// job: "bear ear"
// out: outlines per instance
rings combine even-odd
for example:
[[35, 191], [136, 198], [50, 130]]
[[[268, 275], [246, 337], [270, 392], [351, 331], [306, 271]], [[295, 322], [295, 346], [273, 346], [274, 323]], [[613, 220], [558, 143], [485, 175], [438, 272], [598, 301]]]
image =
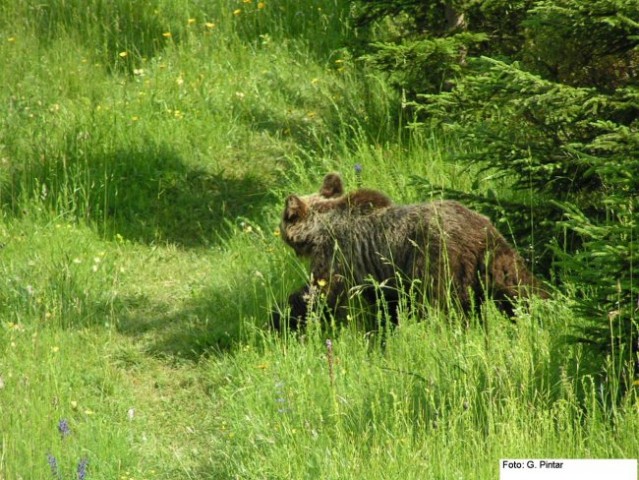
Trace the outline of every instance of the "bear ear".
[[291, 195], [286, 199], [284, 215], [284, 219], [288, 221], [296, 221], [302, 219], [307, 216], [308, 212], [308, 206], [302, 199], [295, 195]]
[[331, 198], [343, 195], [344, 191], [343, 184], [341, 178], [338, 173], [328, 173], [324, 178], [323, 183], [321, 187], [319, 192], [321, 196], [327, 198]]

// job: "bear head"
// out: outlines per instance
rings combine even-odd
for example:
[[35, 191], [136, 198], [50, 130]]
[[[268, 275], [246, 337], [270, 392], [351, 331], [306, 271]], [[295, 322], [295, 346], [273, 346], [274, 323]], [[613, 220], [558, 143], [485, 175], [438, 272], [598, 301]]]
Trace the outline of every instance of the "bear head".
[[307, 256], [311, 253], [317, 231], [312, 227], [316, 223], [312, 220], [317, 213], [324, 213], [334, 208], [336, 204], [331, 203], [344, 195], [344, 187], [340, 176], [336, 173], [330, 173], [325, 176], [321, 187], [318, 193], [301, 196], [292, 194], [286, 198], [284, 210], [280, 224], [280, 234], [285, 243], [292, 247], [299, 256]]
[[283, 240], [301, 256], [308, 256], [311, 252], [313, 247], [325, 232], [319, 215], [330, 213], [341, 215], [365, 215], [392, 205], [391, 199], [379, 191], [368, 189], [360, 189], [345, 194], [342, 180], [338, 173], [330, 173], [325, 176], [318, 193], [303, 196], [289, 195], [285, 202], [285, 207], [280, 225], [280, 233]]

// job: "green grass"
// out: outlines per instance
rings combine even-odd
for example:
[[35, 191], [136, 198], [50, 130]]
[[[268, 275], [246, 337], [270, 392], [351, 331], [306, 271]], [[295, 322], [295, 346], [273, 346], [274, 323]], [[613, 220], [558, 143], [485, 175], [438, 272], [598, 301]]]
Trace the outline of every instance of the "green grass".
[[[500, 457], [638, 457], [639, 412], [634, 392], [622, 397], [620, 385], [592, 374], [588, 352], [561, 341], [575, 323], [568, 297], [561, 296], [520, 313], [516, 325], [491, 310], [468, 327], [436, 315], [417, 321], [410, 317], [382, 343], [353, 320], [338, 332], [310, 329], [304, 336], [274, 334], [268, 330], [269, 312], [305, 280], [306, 270], [274, 233], [285, 195], [315, 191], [326, 171], [339, 170], [351, 188], [357, 183], [352, 166], [362, 164], [364, 185], [384, 190], [398, 202], [423, 201], [419, 178], [468, 192], [479, 185], [472, 172], [448, 160], [456, 147], [454, 139], [409, 137], [399, 126], [398, 98], [382, 79], [362, 70], [346, 48], [352, 40], [346, 1], [287, 2], [196, 1], [112, 2], [25, 2], [11, 0], [0, 5], [0, 67], [4, 86], [0, 96], [0, 328], [0, 479], [54, 478], [46, 454], [55, 455], [63, 479], [75, 478], [78, 461], [88, 459], [87, 479], [300, 478], [496, 478]], [[72, 432], [63, 438], [58, 431], [59, 420], [66, 419]], [[478, 188], [497, 188], [487, 179]]]

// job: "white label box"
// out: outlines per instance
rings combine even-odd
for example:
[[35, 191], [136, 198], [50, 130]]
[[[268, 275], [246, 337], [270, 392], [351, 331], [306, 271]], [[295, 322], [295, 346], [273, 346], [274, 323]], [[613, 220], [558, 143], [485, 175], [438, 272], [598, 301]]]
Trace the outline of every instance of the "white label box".
[[637, 459], [501, 459], [500, 464], [500, 480], [637, 480]]

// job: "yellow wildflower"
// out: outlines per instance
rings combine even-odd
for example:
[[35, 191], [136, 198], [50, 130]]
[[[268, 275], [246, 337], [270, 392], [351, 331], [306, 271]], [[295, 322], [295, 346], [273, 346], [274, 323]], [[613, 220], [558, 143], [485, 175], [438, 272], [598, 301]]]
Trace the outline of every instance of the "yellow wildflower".
[[233, 11], [233, 14], [236, 15], [236, 16], [241, 14], [242, 12], [242, 10], [241, 9], [237, 9]]
[[211, 29], [215, 28], [216, 24], [212, 22], [207, 22], [204, 24], [206, 28]]
[[128, 52], [127, 51], [123, 51], [119, 53], [119, 56], [122, 58], [126, 58], [128, 56]]
[[266, 5], [265, 2], [258, 2], [257, 7], [258, 9], [262, 9], [265, 8]]
[[187, 21], [188, 26], [189, 25], [192, 25], [196, 23], [196, 19], [194, 18], [189, 18]]
[[166, 32], [162, 33], [162, 35], [164, 38], [171, 38], [172, 36], [171, 32]]

